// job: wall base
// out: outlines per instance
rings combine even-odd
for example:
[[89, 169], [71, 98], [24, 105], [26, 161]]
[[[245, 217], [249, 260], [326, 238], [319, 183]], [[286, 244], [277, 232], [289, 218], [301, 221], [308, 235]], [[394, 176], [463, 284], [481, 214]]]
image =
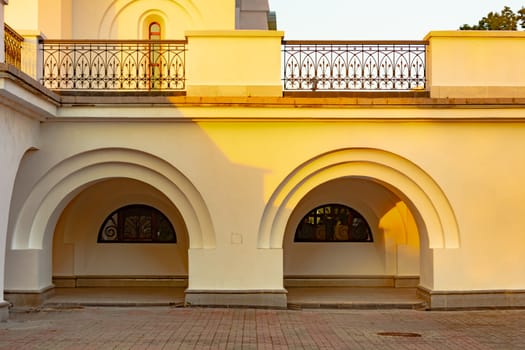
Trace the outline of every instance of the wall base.
[[383, 287], [398, 288], [414, 288], [419, 286], [419, 276], [284, 276], [284, 286], [286, 287], [364, 287], [379, 288]]
[[231, 85], [227, 86], [213, 85], [188, 85], [186, 88], [186, 95], [191, 97], [194, 96], [200, 97], [204, 96], [209, 97], [218, 97], [222, 96], [235, 97], [250, 97], [254, 96], [259, 97], [282, 97], [282, 85], [262, 85], [258, 86], [254, 85]]
[[279, 290], [196, 290], [186, 289], [185, 303], [192, 306], [205, 306], [250, 307], [279, 308], [285, 309], [287, 306], [287, 292], [285, 289]]
[[10, 303], [9, 303], [5, 301], [0, 301], [0, 322], [4, 322], [8, 320], [9, 316], [9, 309]]
[[98, 287], [177, 287], [186, 288], [188, 285], [188, 276], [128, 276], [124, 277], [120, 276], [55, 276], [53, 279], [53, 283], [56, 287], [65, 288]]
[[44, 302], [55, 294], [54, 285], [47, 287], [42, 289], [38, 291], [18, 291], [8, 290], [4, 291], [4, 298], [14, 306], [12, 307], [37, 307], [43, 304]]
[[426, 302], [430, 310], [445, 310], [468, 309], [518, 309], [525, 308], [525, 290], [504, 290], [482, 291], [432, 291], [423, 287], [418, 287], [417, 295]]

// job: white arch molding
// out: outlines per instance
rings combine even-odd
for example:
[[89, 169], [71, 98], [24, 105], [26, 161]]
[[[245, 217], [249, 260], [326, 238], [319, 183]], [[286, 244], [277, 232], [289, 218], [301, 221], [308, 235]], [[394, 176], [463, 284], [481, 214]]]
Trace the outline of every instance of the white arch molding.
[[270, 248], [277, 249], [282, 248], [286, 226], [292, 212], [302, 198], [309, 192], [320, 185], [334, 179], [346, 177], [356, 177], [363, 178], [380, 183], [391, 190], [409, 205], [416, 215], [425, 226], [419, 229], [420, 233], [428, 235], [422, 239], [427, 242], [430, 248], [459, 248], [460, 240], [458, 225], [454, 213], [448, 200], [438, 184], [425, 172], [411, 161], [390, 152], [378, 149], [364, 148], [353, 148], [333, 151], [323, 154], [304, 163], [294, 170], [278, 187], [271, 197], [264, 210], [259, 229], [258, 238], [258, 248]]
[[56, 224], [63, 210], [72, 199], [85, 188], [95, 183], [113, 178], [128, 178], [137, 180], [150, 185], [164, 194], [180, 212], [187, 227], [190, 248], [215, 248], [215, 235], [210, 214], [201, 195], [190, 181], [181, 173], [170, 164], [161, 159], [149, 154], [139, 151], [127, 149], [100, 149], [79, 154], [62, 161], [45, 174], [35, 186], [21, 208], [13, 232], [12, 249], [42, 249], [52, 237]]

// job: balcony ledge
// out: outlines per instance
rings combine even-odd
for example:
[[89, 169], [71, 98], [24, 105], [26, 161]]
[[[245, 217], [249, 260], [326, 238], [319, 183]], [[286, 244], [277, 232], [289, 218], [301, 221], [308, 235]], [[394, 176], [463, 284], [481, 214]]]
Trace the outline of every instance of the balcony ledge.
[[[46, 88], [30, 77], [19, 70], [7, 64], [0, 64], [0, 78], [5, 79], [22, 88], [47, 106], [45, 115], [49, 117], [49, 105], [56, 106], [53, 108], [70, 107], [103, 106], [119, 106], [124, 107], [143, 106], [209, 107], [241, 107], [266, 108], [270, 107], [283, 108], [383, 108], [399, 107], [408, 108], [474, 108], [478, 107], [511, 108], [525, 108], [525, 98], [430, 98], [427, 91], [389, 92], [322, 92], [318, 91], [292, 92], [284, 92], [283, 96], [275, 97], [184, 96], [184, 91], [113, 91], [107, 92], [95, 91], [55, 92]], [[2, 96], [9, 98], [9, 93], [4, 86], [1, 92]], [[38, 106], [33, 106], [43, 112]]]

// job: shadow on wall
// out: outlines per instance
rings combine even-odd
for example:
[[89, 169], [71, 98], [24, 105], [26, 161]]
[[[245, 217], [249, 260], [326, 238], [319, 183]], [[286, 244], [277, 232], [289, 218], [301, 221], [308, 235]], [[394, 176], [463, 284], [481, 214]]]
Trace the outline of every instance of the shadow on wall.
[[[255, 249], [256, 237], [244, 233], [255, 232], [263, 206], [262, 184], [265, 171], [231, 162], [196, 123], [96, 123], [43, 125], [42, 130], [43, 149], [24, 158], [15, 187], [13, 206], [11, 212], [7, 260], [7, 289], [39, 290], [51, 284], [52, 240], [59, 217], [64, 213], [65, 225], [72, 228], [76, 224], [67, 222], [72, 212], [78, 213], [77, 219], [82, 215], [83, 227], [78, 234], [88, 234], [86, 230], [94, 230], [89, 233], [95, 240], [103, 216], [99, 210], [128, 196], [128, 200], [137, 194], [136, 198], [155, 197], [163, 203], [168, 201], [171, 212], [180, 218], [176, 222], [183, 222], [188, 235], [190, 249], [216, 250], [217, 241], [229, 245], [232, 232], [242, 236], [241, 244]], [[97, 258], [85, 256], [74, 269], [97, 273], [101, 272], [103, 260], [88, 260]], [[84, 205], [96, 208], [97, 215], [92, 215], [93, 211], [84, 211]], [[97, 198], [103, 204], [90, 203]], [[89, 229], [84, 224], [92, 219]], [[106, 273], [117, 270], [108, 267]], [[81, 259], [78, 255], [67, 259]], [[103, 248], [101, 252], [112, 255]], [[237, 264], [233, 258], [228, 263]], [[98, 266], [89, 269], [85, 266]]]

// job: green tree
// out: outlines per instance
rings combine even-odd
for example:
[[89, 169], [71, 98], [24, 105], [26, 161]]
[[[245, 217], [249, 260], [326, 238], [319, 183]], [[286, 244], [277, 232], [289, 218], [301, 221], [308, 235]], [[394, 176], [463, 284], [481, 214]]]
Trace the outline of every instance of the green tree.
[[501, 12], [491, 12], [484, 17], [479, 21], [477, 25], [472, 25], [465, 24], [460, 27], [460, 30], [517, 30], [518, 24], [525, 29], [525, 7], [522, 7], [517, 13], [513, 12], [511, 8], [506, 5]]
[[525, 29], [525, 7], [522, 7], [518, 12], [518, 19], [520, 23], [521, 28]]

